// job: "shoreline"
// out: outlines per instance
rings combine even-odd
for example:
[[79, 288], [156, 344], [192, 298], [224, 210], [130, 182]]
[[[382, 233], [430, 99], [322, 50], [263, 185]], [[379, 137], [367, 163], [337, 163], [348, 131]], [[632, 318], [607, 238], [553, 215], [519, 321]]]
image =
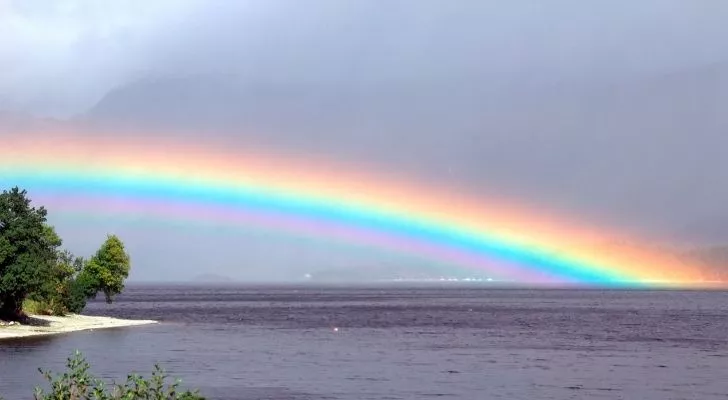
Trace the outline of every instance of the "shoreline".
[[151, 320], [133, 320], [99, 316], [75, 315], [73, 314], [65, 316], [54, 316], [28, 315], [33, 323], [27, 324], [0, 325], [0, 341], [8, 339], [17, 339], [31, 337], [55, 335], [73, 332], [98, 329], [104, 329], [154, 324], [159, 322]]

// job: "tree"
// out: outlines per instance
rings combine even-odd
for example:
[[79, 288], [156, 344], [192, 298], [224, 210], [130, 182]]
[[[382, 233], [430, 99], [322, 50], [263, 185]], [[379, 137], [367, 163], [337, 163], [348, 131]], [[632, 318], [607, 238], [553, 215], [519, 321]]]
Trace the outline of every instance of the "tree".
[[123, 290], [125, 281], [129, 274], [130, 260], [122, 242], [117, 236], [109, 235], [95, 255], [87, 261], [61, 248], [62, 240], [53, 227], [46, 223], [47, 211], [42, 207], [32, 207], [26, 191], [16, 187], [0, 194], [0, 319], [20, 320], [24, 318], [23, 305], [25, 299], [28, 312], [61, 315], [69, 312], [78, 313], [85, 308], [87, 299], [96, 297], [98, 292], [103, 292], [108, 303]]
[[95, 254], [84, 267], [83, 271], [79, 274], [79, 278], [86, 282], [99, 291], [103, 291], [105, 295], [107, 303], [111, 303], [115, 295], [121, 293], [124, 287], [124, 281], [128, 276], [130, 268], [130, 259], [121, 240], [116, 235], [108, 235], [106, 240]]
[[85, 307], [88, 299], [94, 298], [99, 290], [97, 280], [95, 279], [88, 273], [81, 269], [80, 272], [72, 279], [68, 281], [68, 296], [65, 303], [65, 311], [72, 313], [80, 313]]
[[93, 297], [98, 290], [91, 286], [92, 282], [78, 279], [85, 264], [83, 258], [74, 256], [70, 251], [60, 248], [63, 242], [52, 225], [46, 225], [44, 233], [46, 240], [54, 246], [55, 250], [54, 260], [51, 264], [49, 276], [38, 290], [29, 294], [28, 299], [33, 301], [24, 303], [25, 311], [36, 314], [55, 315], [63, 315], [69, 312], [78, 313], [82, 311], [88, 298]]
[[0, 195], [0, 318], [17, 320], [23, 318], [22, 307], [23, 300], [32, 292], [39, 291], [49, 278], [52, 264], [55, 261], [60, 240], [57, 236], [50, 235], [45, 224], [47, 212], [43, 207], [36, 208], [32, 207], [26, 191], [15, 187], [8, 191], [3, 191]]
[[29, 312], [38, 314], [61, 315], [68, 313], [80, 313], [85, 308], [88, 299], [95, 298], [99, 292], [104, 292], [107, 303], [111, 303], [114, 296], [122, 291], [129, 272], [129, 258], [120, 239], [116, 236], [110, 235], [93, 257], [87, 261], [80, 257], [76, 257], [68, 251], [59, 249], [62, 242], [52, 227], [46, 226], [45, 234], [47, 242], [52, 243], [56, 246], [55, 254], [48, 277], [38, 290], [29, 294], [28, 298], [34, 302], [27, 304]]

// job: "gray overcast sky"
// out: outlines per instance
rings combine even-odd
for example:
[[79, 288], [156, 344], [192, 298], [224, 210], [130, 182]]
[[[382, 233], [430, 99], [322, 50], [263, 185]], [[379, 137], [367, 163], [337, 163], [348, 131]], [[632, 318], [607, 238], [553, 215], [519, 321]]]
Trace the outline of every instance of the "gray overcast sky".
[[[728, 101], [728, 2], [713, 0], [568, 1], [322, 0], [201, 1], [197, 0], [119, 1], [0, 0], [0, 112], [57, 117], [107, 125], [179, 127], [180, 133], [212, 128], [239, 141], [353, 160], [365, 168], [396, 169], [412, 176], [474, 191], [506, 193], [594, 221], [644, 231], [657, 238], [728, 242], [728, 161], [722, 149], [728, 148], [728, 114], [719, 108]], [[275, 245], [268, 236], [246, 236], [253, 259], [286, 267], [288, 259], [309, 260], [307, 268], [348, 264], [353, 255], [284, 239]], [[194, 255], [209, 254], [211, 248], [235, 247], [235, 236], [209, 233], [197, 238], [177, 260], [148, 248], [150, 231], [119, 225], [142, 263], [191, 265]], [[103, 220], [80, 225], [58, 219], [68, 242], [85, 249], [89, 238], [107, 230]], [[156, 240], [158, 248], [173, 249], [181, 234], [167, 231], [167, 242]], [[224, 251], [214, 263], [222, 272], [233, 270]], [[137, 275], [146, 279], [164, 276], [165, 266]]]
[[4, 108], [59, 115], [76, 113], [95, 104], [109, 89], [149, 74], [232, 73], [252, 79], [366, 84], [379, 81], [425, 82], [463, 80], [482, 85], [586, 79], [612, 79], [726, 61], [725, 43], [728, 3], [720, 1], [649, 0], [633, 1], [530, 1], [354, 0], [264, 1], [226, 0], [93, 1], [1, 0], [0, 5], [0, 62], [3, 66], [0, 88]]

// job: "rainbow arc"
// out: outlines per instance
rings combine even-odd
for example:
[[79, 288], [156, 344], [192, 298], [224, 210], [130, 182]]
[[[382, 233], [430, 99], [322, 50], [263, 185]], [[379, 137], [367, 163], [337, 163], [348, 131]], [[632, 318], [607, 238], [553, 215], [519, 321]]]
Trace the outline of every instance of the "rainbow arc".
[[502, 279], [530, 283], [546, 282], [609, 285], [689, 285], [701, 282], [701, 270], [660, 254], [647, 252], [618, 252], [579, 245], [613, 233], [582, 227], [565, 219], [542, 214], [510, 202], [457, 195], [431, 186], [396, 181], [384, 176], [368, 175], [336, 165], [324, 165], [280, 155], [199, 147], [192, 141], [168, 141], [115, 136], [106, 138], [69, 134], [48, 135], [37, 141], [38, 136], [18, 134], [6, 147], [0, 148], [0, 183], [3, 187], [20, 186], [43, 198], [53, 198], [57, 212], [149, 214], [158, 218], [205, 221], [240, 226], [257, 226], [336, 241], [370, 245], [424, 257], [457, 268], [464, 268]]

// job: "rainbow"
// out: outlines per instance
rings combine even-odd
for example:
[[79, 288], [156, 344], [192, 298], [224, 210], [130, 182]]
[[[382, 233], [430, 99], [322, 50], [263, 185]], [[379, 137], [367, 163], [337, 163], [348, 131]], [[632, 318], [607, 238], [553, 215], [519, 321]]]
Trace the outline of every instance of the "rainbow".
[[175, 220], [192, 220], [239, 226], [256, 226], [329, 240], [377, 247], [422, 257], [460, 269], [470, 270], [495, 279], [529, 283], [565, 283], [632, 286], [691, 285], [702, 281], [702, 271], [658, 253], [643, 251], [612, 251], [587, 244], [614, 234], [601, 230], [589, 229], [512, 202], [484, 200], [425, 185], [419, 185], [384, 174], [368, 174], [347, 169], [344, 165], [322, 162], [288, 154], [235, 149], [230, 146], [198, 144], [189, 139], [181, 140], [150, 139], [118, 134], [90, 134], [39, 131], [3, 135], [0, 150], [0, 188], [19, 186], [29, 190], [32, 198], [53, 199], [53, 212], [97, 213], [101, 215], [147, 215]]

